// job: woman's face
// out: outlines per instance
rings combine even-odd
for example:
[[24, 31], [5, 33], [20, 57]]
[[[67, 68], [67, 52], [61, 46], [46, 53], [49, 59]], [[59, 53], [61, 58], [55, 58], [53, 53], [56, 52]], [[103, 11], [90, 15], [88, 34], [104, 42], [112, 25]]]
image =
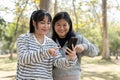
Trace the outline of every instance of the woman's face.
[[62, 19], [58, 20], [55, 24], [54, 29], [55, 27], [55, 31], [60, 38], [65, 38], [67, 33], [68, 33], [70, 27], [68, 23], [65, 19]]
[[35, 28], [35, 34], [42, 35], [46, 35], [47, 33], [50, 29], [51, 24], [50, 23], [48, 19], [48, 16], [45, 16], [43, 20], [44, 21], [39, 21], [37, 24], [36, 26], [36, 24], [33, 20], [33, 24]]

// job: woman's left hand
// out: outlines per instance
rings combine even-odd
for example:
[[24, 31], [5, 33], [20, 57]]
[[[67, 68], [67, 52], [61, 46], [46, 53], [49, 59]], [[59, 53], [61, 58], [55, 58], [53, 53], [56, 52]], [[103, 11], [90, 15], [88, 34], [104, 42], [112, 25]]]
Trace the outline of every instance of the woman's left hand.
[[80, 52], [84, 51], [84, 48], [82, 44], [78, 44], [80, 45], [76, 45], [75, 48], [75, 49], [77, 53], [82, 53]]

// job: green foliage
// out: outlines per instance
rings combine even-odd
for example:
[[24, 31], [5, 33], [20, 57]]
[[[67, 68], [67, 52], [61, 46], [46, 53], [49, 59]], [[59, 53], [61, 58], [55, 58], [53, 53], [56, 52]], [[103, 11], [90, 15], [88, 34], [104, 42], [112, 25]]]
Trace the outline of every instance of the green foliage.
[[[27, 1], [26, 0], [22, 0], [20, 1], [16, 1], [15, 4], [15, 8], [16, 8], [13, 12], [15, 17], [14, 18], [13, 22], [6, 24], [6, 27], [3, 22], [6, 22], [4, 20], [0, 19], [0, 23], [2, 20], [2, 23], [3, 27], [1, 28], [0, 26], [0, 33], [1, 33], [3, 34], [0, 34], [0, 36], [3, 36], [1, 37], [0, 38], [2, 38], [2, 43], [3, 45], [1, 49], [2, 50], [6, 52], [6, 50], [10, 50], [12, 46], [10, 45], [12, 44], [16, 41], [16, 37], [19, 37], [17, 36], [27, 31], [28, 29], [28, 24], [29, 26], [28, 21], [28, 16], [26, 16], [25, 10], [28, 14], [30, 12], [27, 12], [27, 8], [25, 7], [27, 3]], [[1, 31], [2, 29], [2, 32]]]
[[6, 27], [6, 31], [5, 35], [6, 35], [3, 42], [4, 42], [3, 49], [1, 50], [8, 50], [10, 47], [11, 41], [12, 43], [12, 38], [14, 38], [14, 34], [15, 24], [11, 23], [9, 23]]
[[6, 23], [4, 19], [0, 17], [0, 41], [4, 39], [5, 35], [5, 33]]
[[120, 27], [118, 26], [111, 26], [109, 29], [109, 35], [110, 47], [110, 51], [115, 54], [116, 53], [120, 53]]
[[92, 27], [86, 25], [86, 26], [79, 28], [77, 31], [80, 33], [92, 43], [96, 45], [99, 49], [99, 50], [101, 54], [101, 50], [102, 48], [101, 49], [102, 43], [101, 42], [102, 38], [100, 32], [101, 34], [101, 32], [99, 27], [94, 27], [96, 26]]

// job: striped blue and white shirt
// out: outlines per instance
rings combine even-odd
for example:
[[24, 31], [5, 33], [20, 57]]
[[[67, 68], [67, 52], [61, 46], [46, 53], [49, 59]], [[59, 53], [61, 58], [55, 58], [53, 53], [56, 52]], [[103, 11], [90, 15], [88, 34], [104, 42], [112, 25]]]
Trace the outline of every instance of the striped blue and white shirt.
[[75, 59], [74, 61], [70, 61], [68, 57], [64, 58], [62, 58], [60, 52], [59, 54], [59, 50], [55, 52], [58, 53], [58, 56], [56, 57], [51, 56], [48, 51], [48, 48], [53, 48], [57, 47], [57, 44], [51, 39], [46, 36], [44, 36], [44, 40], [43, 44], [40, 44], [37, 40], [33, 33], [26, 33], [28, 34], [23, 34], [18, 37], [17, 42], [17, 50], [18, 56], [17, 73], [16, 80], [32, 80], [30, 79], [35, 80], [53, 80], [52, 73], [53, 65], [59, 68], [61, 68], [66, 69], [71, 67], [75, 64], [77, 60]]

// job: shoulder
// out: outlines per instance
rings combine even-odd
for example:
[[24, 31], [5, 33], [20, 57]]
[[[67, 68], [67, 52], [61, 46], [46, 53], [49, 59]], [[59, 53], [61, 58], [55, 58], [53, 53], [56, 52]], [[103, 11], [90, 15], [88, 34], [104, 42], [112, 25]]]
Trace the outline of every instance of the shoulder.
[[77, 39], [78, 37], [78, 43], [88, 42], [88, 41], [81, 33], [77, 33], [76, 36]]
[[83, 37], [84, 36], [80, 33], [76, 32], [75, 35], [78, 39], [82, 39]]
[[32, 34], [30, 33], [26, 33], [19, 35], [18, 39], [20, 37], [28, 37]]
[[46, 36], [45, 35], [45, 40], [46, 38], [47, 42], [51, 43], [56, 44], [52, 39]]
[[27, 39], [29, 39], [32, 35], [32, 33], [26, 33], [19, 35], [17, 39], [17, 40], [22, 39], [22, 40]]
[[58, 47], [57, 43], [55, 42], [50, 38], [46, 36], [45, 37], [46, 41], [46, 45], [48, 45], [52, 47]]

